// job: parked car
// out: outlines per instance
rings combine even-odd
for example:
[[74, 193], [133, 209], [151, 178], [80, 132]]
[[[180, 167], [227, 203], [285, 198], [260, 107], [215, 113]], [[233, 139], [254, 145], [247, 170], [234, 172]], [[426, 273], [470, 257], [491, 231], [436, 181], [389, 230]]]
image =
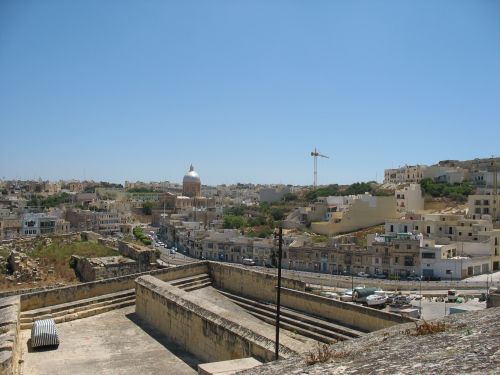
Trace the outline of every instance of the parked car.
[[256, 264], [254, 260], [250, 258], [244, 258], [242, 262], [243, 265], [255, 266]]
[[176, 254], [176, 250], [173, 248], [170, 249], [170, 254]]
[[410, 275], [412, 276], [408, 276], [407, 279], [409, 281], [420, 281], [421, 279], [421, 277], [416, 275]]
[[359, 277], [369, 277], [370, 275], [364, 272], [360, 272], [356, 275]]
[[386, 279], [387, 277], [388, 276], [384, 274], [380, 274], [379, 272], [379, 274], [375, 274], [374, 277], [378, 279]]

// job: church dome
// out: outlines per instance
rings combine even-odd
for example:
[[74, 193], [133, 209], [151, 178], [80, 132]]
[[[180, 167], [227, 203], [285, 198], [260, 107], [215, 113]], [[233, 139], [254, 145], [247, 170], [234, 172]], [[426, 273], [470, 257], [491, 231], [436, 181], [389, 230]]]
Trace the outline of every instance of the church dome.
[[201, 183], [200, 178], [198, 174], [194, 169], [193, 165], [191, 165], [190, 168], [189, 172], [186, 173], [183, 179], [183, 182], [194, 182]]

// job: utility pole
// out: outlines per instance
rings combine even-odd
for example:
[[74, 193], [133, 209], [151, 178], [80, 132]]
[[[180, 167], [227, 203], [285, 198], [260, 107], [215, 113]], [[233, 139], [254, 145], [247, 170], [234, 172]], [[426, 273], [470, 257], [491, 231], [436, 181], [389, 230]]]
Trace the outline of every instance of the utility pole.
[[[278, 277], [277, 294], [276, 317], [276, 326], [275, 349], [275, 360], [279, 360], [279, 337], [280, 331], [279, 333], [280, 327], [280, 304], [281, 284], [281, 280], [282, 258], [282, 244], [283, 240], [282, 235], [282, 228], [280, 225], [278, 235]], [[276, 239], [276, 232], [275, 237]]]

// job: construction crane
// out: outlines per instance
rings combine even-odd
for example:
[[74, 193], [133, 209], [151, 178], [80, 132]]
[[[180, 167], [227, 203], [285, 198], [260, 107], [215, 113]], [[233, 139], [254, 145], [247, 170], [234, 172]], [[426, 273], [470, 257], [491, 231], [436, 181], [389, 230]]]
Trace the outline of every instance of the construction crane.
[[311, 152], [311, 156], [315, 157], [314, 158], [314, 189], [318, 188], [317, 187], [317, 159], [318, 157], [329, 158], [328, 156], [318, 153], [320, 152], [315, 148], [313, 152]]

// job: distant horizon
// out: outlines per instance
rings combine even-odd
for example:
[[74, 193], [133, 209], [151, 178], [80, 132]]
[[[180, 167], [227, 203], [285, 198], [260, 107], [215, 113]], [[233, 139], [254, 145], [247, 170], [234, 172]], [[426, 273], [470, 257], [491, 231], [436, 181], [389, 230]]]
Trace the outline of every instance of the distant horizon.
[[[98, 179], [86, 178], [88, 179], [68, 178], [49, 179], [40, 177], [34, 178], [10, 178], [0, 177], [0, 180], [5, 181], [19, 180], [20, 181], [39, 181], [37, 180], [55, 182], [62, 181], [66, 182], [74, 180], [74, 181], [87, 182], [101, 182], [125, 185], [125, 182], [135, 183], [139, 182], [146, 183], [160, 183], [167, 182], [182, 185], [182, 177], [178, 180], [151, 180], [153, 179], [145, 180], [126, 180], [120, 181], [114, 180]], [[299, 186], [303, 187], [312, 186], [312, 182], [308, 184], [294, 184], [283, 182], [278, 183], [276, 182], [258, 182], [246, 181], [226, 182], [222, 182], [211, 184], [206, 183], [203, 181], [203, 177], [199, 170], [195, 166], [195, 169], [200, 175], [202, 186], [232, 185], [241, 184], [266, 185], [284, 185]], [[464, 162], [462, 161], [480, 160], [494, 158], [498, 158], [499, 156], [493, 155], [489, 157], [477, 157], [470, 159], [443, 159], [430, 164], [419, 163], [411, 164], [403, 164], [392, 168], [398, 168], [407, 165], [424, 165], [429, 166], [436, 165], [440, 162], [445, 161], [457, 161]], [[317, 184], [320, 186], [326, 186], [334, 184], [343, 185], [350, 185], [354, 183], [367, 182], [375, 182], [383, 185], [384, 169], [381, 174], [382, 178], [381, 180], [369, 179], [362, 179], [350, 182], [334, 182]], [[187, 172], [190, 169], [186, 169]]]
[[500, 116], [500, 1], [445, 0], [438, 2], [384, 0], [351, 2], [240, 1], [220, 0], [208, 2], [121, 1], [73, 0], [24, 1], [4, 0], [0, 3], [0, 179], [92, 179], [98, 181], [180, 181], [192, 162], [208, 186], [246, 181], [264, 184], [312, 185], [313, 181], [313, 160], [309, 153], [315, 149], [331, 158], [318, 160], [318, 185], [347, 184], [358, 181], [383, 180], [383, 169], [405, 165], [430, 164], [451, 158], [462, 160], [499, 153]]

